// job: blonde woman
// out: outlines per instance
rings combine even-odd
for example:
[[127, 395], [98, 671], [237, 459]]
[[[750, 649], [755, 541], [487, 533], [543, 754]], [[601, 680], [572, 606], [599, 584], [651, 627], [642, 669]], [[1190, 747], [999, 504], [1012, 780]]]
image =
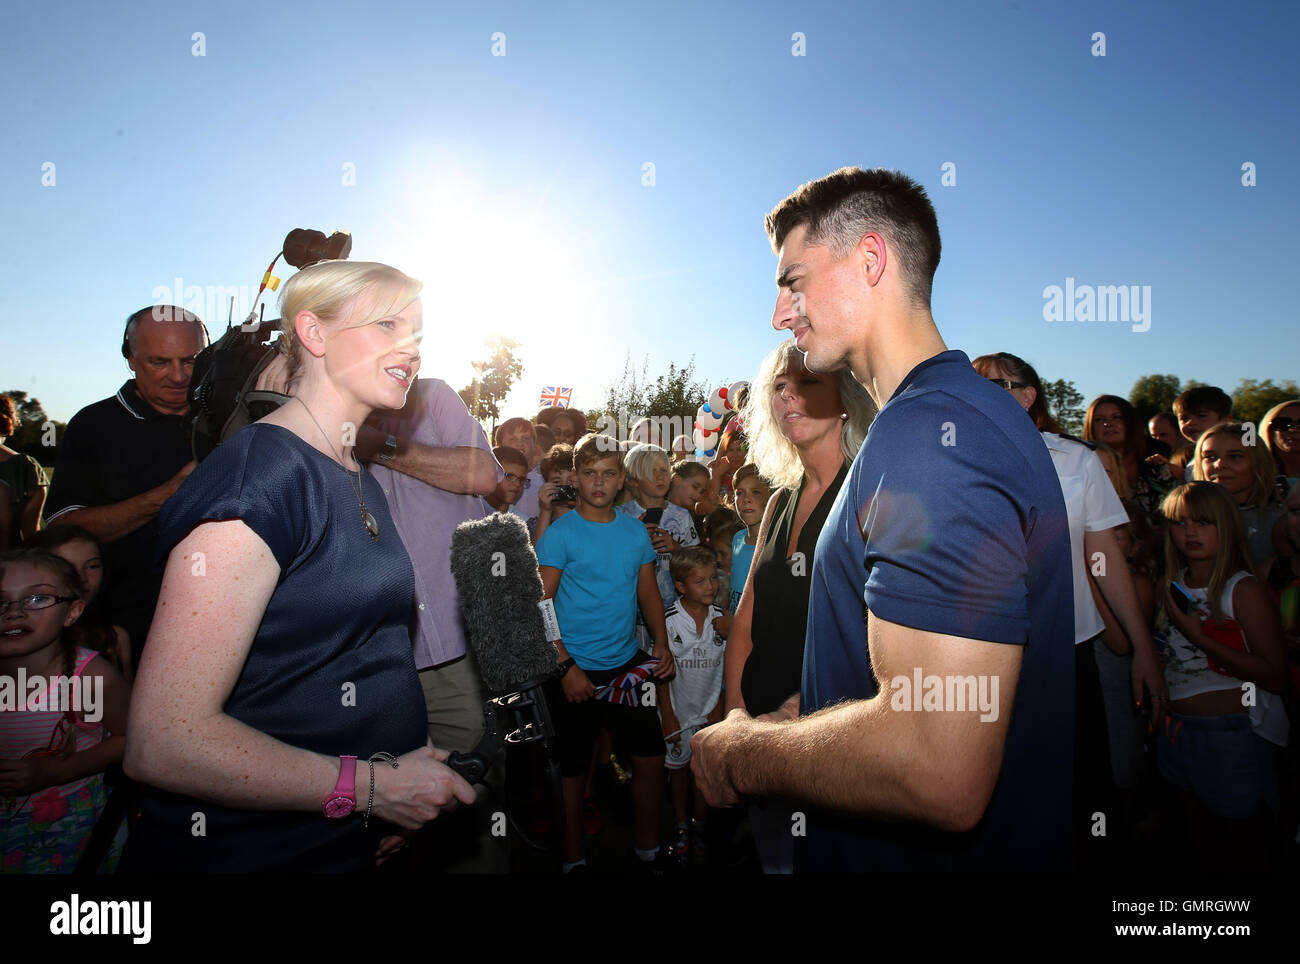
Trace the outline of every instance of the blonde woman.
[[1275, 529], [1279, 540], [1284, 538], [1281, 525], [1283, 513], [1274, 478], [1273, 463], [1267, 448], [1241, 421], [1230, 420], [1219, 423], [1206, 430], [1197, 441], [1192, 459], [1195, 480], [1214, 482], [1226, 488], [1238, 507], [1246, 538], [1250, 560], [1257, 574], [1265, 572], [1269, 561], [1278, 553], [1274, 539]]
[[446, 755], [427, 745], [425, 710], [406, 626], [413, 594], [413, 571], [381, 490], [352, 457], [356, 431], [373, 409], [400, 409], [419, 368], [420, 284], [392, 268], [374, 263], [335, 261], [309, 266], [289, 280], [280, 298], [284, 337], [297, 383], [294, 399], [225, 442], [192, 473], [161, 513], [158, 551], [167, 563], [160, 600], [139, 670], [131, 711], [125, 765], [128, 774], [148, 786], [123, 866], [136, 871], [336, 872], [364, 870], [402, 843], [394, 828], [414, 830], [449, 806], [474, 800], [473, 789], [440, 762]]
[[[743, 708], [752, 716], [770, 714], [782, 719], [797, 717], [814, 551], [818, 537], [872, 419], [875, 405], [847, 368], [832, 374], [809, 372], [793, 338], [776, 347], [764, 360], [752, 383], [743, 414], [750, 459], [775, 489], [761, 520], [748, 578], [735, 611], [725, 654], [726, 709]], [[789, 833], [789, 811], [774, 803], [751, 808], [750, 817], [765, 872], [790, 873], [793, 843]]]

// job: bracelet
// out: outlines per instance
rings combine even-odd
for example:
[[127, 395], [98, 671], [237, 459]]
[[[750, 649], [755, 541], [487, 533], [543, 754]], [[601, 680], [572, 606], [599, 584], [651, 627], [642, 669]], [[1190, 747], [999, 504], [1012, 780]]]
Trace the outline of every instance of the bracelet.
[[576, 660], [571, 657], [559, 663], [559, 676], [562, 677], [576, 664]]
[[399, 765], [395, 758], [389, 753], [381, 751], [372, 755], [368, 760], [370, 776], [369, 796], [366, 810], [363, 819], [363, 828], [368, 828], [368, 822], [372, 812], [374, 792], [374, 764], [377, 759], [385, 762], [389, 762], [395, 770]]

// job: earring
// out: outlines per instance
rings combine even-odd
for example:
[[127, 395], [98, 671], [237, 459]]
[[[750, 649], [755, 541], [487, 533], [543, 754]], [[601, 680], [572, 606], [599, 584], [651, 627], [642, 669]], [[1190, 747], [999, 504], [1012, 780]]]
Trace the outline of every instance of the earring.
[[848, 416], [849, 417], [847, 412], [842, 412], [841, 416], [840, 416], [842, 420], [847, 420]]

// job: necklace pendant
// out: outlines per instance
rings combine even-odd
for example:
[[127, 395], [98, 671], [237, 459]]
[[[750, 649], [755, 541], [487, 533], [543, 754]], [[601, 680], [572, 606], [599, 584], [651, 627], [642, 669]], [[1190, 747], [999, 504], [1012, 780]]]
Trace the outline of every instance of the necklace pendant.
[[370, 512], [362, 505], [361, 512], [363, 521], [366, 529], [372, 540], [377, 542], [379, 537], [379, 527], [377, 522]]

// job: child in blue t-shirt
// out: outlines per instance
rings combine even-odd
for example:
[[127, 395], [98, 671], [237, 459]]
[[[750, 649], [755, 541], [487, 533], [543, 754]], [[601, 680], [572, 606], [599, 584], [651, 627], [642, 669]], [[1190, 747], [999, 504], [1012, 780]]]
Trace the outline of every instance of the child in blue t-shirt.
[[737, 470], [733, 478], [733, 485], [736, 501], [736, 511], [746, 528], [734, 536], [732, 547], [730, 612], [735, 613], [748, 575], [762, 518], [771, 494], [771, 487], [758, 473], [756, 466], [752, 463], [747, 463]]
[[[548, 698], [555, 722], [560, 758], [566, 819], [563, 853], [565, 873], [583, 866], [583, 801], [587, 769], [598, 735], [604, 727], [625, 744], [633, 761], [634, 836], [636, 855], [646, 865], [657, 860], [659, 849], [659, 804], [663, 788], [664, 748], [652, 683], [670, 678], [675, 670], [664, 621], [664, 608], [655, 577], [656, 554], [642, 521], [614, 509], [612, 502], [625, 481], [621, 455], [612, 439], [592, 434], [584, 437], [573, 451], [578, 508], [552, 523], [536, 545], [545, 598], [553, 598], [562, 639], [556, 642], [561, 668], [560, 682]], [[635, 639], [635, 612], [639, 606], [653, 642], [654, 661], [648, 668]]]

